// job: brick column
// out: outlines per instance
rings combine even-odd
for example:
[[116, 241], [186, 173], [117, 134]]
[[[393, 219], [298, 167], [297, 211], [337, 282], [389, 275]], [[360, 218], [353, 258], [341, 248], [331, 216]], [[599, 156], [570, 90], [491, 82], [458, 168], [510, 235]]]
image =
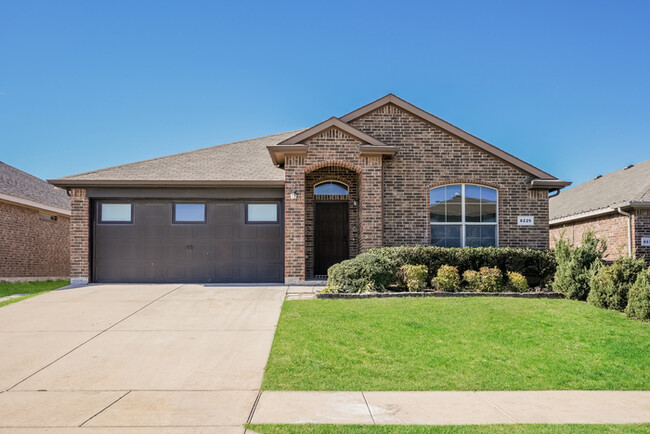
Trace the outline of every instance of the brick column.
[[382, 159], [381, 155], [364, 156], [362, 155], [360, 159], [362, 170], [360, 192], [360, 251], [364, 252], [372, 248], [383, 246], [383, 221], [382, 204], [383, 190], [382, 167]]
[[[298, 281], [305, 280], [305, 176], [304, 172], [305, 160], [303, 156], [287, 156], [285, 163], [285, 283], [297, 283]], [[291, 199], [291, 192], [296, 192], [298, 197]]]
[[71, 196], [70, 240], [70, 270], [71, 284], [76, 285], [83, 285], [89, 282], [90, 269], [89, 258], [89, 227], [90, 223], [89, 212], [89, 200], [86, 196], [86, 189], [71, 189]]

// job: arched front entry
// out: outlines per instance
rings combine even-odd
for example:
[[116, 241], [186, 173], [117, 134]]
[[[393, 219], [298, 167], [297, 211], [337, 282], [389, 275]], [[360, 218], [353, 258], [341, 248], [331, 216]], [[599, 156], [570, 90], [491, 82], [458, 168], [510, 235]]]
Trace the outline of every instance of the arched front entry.
[[307, 278], [324, 278], [330, 266], [341, 261], [357, 255], [359, 250], [359, 176], [354, 170], [339, 166], [325, 166], [305, 174], [305, 269]]

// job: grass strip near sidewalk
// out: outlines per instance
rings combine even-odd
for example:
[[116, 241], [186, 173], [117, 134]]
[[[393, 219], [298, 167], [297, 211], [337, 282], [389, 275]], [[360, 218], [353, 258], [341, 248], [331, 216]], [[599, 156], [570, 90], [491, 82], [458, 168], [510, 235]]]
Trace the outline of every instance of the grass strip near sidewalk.
[[491, 298], [439, 298], [397, 299], [336, 300], [285, 301], [263, 382], [263, 390], [386, 391], [458, 390], [650, 390], [650, 323], [632, 320], [615, 311], [599, 309], [585, 303], [568, 300]]
[[650, 433], [650, 424], [615, 424], [611, 425], [571, 424], [560, 425], [530, 424], [496, 425], [413, 426], [405, 425], [287, 425], [259, 425], [249, 424], [246, 429], [262, 434], [390, 434], [461, 433], [486, 434], [499, 433], [525, 433], [546, 434], [569, 433]]
[[69, 285], [69, 280], [57, 280], [55, 281], [45, 281], [0, 283], [0, 298], [17, 294], [26, 294], [23, 296], [0, 302], [0, 307], [2, 307], [40, 294]]

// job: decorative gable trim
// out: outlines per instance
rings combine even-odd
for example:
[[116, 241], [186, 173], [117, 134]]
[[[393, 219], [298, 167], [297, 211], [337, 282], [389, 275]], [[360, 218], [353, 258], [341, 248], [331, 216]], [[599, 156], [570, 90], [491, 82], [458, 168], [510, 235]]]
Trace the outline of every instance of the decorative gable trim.
[[307, 147], [304, 143], [309, 139], [320, 134], [338, 134], [340, 132], [360, 141], [361, 143], [360, 148], [362, 154], [379, 154], [391, 157], [397, 153], [397, 148], [393, 146], [389, 146], [357, 129], [335, 117], [330, 118], [275, 145], [272, 145], [267, 147], [275, 165], [283, 164], [287, 155], [302, 154], [306, 152]]
[[331, 117], [325, 121], [318, 124], [280, 143], [276, 146], [301, 144], [306, 140], [333, 127], [338, 129], [357, 139], [363, 143], [369, 144], [375, 146], [388, 146], [380, 141], [368, 135], [335, 117]]

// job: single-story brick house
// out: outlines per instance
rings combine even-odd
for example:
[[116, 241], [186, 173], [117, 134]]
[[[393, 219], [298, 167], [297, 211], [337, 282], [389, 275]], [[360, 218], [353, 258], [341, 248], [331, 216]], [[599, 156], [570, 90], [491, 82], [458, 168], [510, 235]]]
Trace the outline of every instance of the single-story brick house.
[[607, 259], [613, 259], [626, 254], [632, 254], [650, 261], [650, 159], [604, 175], [600, 175], [591, 180], [563, 192], [559, 195], [550, 199], [550, 241], [552, 246], [561, 235], [575, 244], [579, 244], [585, 231], [591, 230], [607, 241]]
[[70, 272], [70, 244], [69, 240], [70, 200], [65, 190], [56, 188], [45, 181], [0, 161], [0, 281], [20, 281], [62, 279], [67, 279]]
[[52, 184], [70, 189], [72, 200], [72, 243], [71, 254], [73, 282], [282, 282], [293, 283], [325, 275], [329, 266], [373, 247], [423, 244], [548, 248], [548, 194], [570, 184], [549, 174], [391, 94], [339, 118], [331, 118], [308, 129], [247, 140], [51, 180]]

